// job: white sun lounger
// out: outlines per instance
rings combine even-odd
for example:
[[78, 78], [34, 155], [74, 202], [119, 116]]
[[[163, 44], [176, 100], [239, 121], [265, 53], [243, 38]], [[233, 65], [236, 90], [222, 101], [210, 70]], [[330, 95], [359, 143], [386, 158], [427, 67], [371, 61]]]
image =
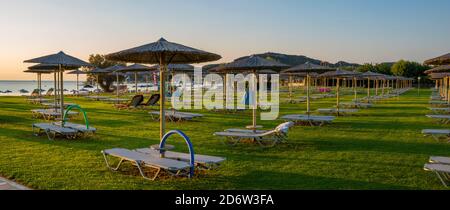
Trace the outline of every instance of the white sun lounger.
[[431, 136], [437, 141], [444, 139], [445, 139], [450, 142], [450, 138], [449, 140], [450, 134], [450, 129], [424, 129], [423, 131], [422, 129], [422, 134], [424, 134], [426, 136]]
[[[166, 119], [173, 122], [188, 121], [194, 119], [194, 118], [203, 117], [203, 115], [199, 114], [183, 112], [172, 111], [167, 110], [165, 114]], [[159, 119], [160, 112], [158, 111], [149, 112], [153, 119]]]
[[443, 164], [450, 165], [450, 157], [435, 156], [431, 156], [429, 162], [432, 163]]
[[448, 113], [450, 112], [450, 108], [439, 108], [429, 107], [428, 109], [435, 113]]
[[448, 187], [448, 183], [450, 180], [450, 165], [446, 164], [441, 164], [432, 163], [428, 164], [425, 164], [424, 166], [424, 170], [433, 172], [437, 175], [441, 182], [445, 187]]
[[97, 100], [97, 101], [107, 99], [110, 97], [102, 96], [85, 96], [86, 99]]
[[369, 108], [373, 106], [372, 104], [368, 103], [352, 102], [350, 103], [341, 103], [340, 105], [341, 107], [354, 108]]
[[[96, 128], [92, 127], [87, 128], [86, 125], [78, 124], [67, 122], [65, 122], [64, 125], [64, 127], [69, 128], [76, 130], [82, 134], [86, 136], [92, 134], [94, 134], [97, 130]], [[55, 122], [54, 125], [61, 126], [61, 122]]]
[[[31, 111], [34, 118], [42, 118], [46, 120], [52, 120], [58, 118], [62, 118], [62, 115], [60, 111], [58, 110], [55, 111], [55, 109], [35, 109]], [[70, 111], [66, 114], [69, 116], [74, 116], [80, 114], [77, 112]]]
[[331, 124], [335, 119], [335, 117], [333, 116], [328, 116], [304, 115], [287, 115], [280, 118], [282, 119], [295, 122], [297, 124], [304, 124], [306, 123], [311, 126], [322, 126], [326, 124]]
[[429, 118], [435, 119], [439, 121], [440, 123], [447, 124], [450, 122], [450, 115], [425, 115]]
[[280, 125], [276, 128], [274, 130], [266, 131], [265, 132], [261, 131], [254, 132], [250, 130], [243, 131], [235, 130], [239, 132], [233, 132], [233, 130], [229, 129], [223, 132], [217, 132], [213, 134], [216, 136], [222, 137], [226, 140], [223, 142], [229, 145], [234, 146], [242, 140], [250, 140], [258, 143], [262, 147], [272, 147], [279, 143], [281, 143], [287, 139], [287, 135], [290, 127], [291, 127], [295, 124], [292, 122], [287, 122]]
[[[199, 167], [209, 169], [219, 165], [226, 160], [226, 158], [213, 156], [203, 155], [199, 155], [195, 154], [194, 156], [195, 164]], [[188, 162], [190, 161], [190, 154], [170, 151], [165, 151], [165, 158], [167, 158], [181, 161]], [[134, 151], [141, 153], [152, 156], [159, 157], [160, 155], [160, 151], [150, 148], [143, 148], [141, 149], [137, 149]]]
[[440, 101], [429, 101], [429, 104], [432, 106], [449, 106], [448, 102], [446, 101], [438, 100]]
[[47, 102], [53, 101], [51, 99], [41, 98], [30, 98], [32, 99], [27, 99], [27, 101], [31, 103], [36, 104]]
[[[320, 113], [325, 114], [336, 114], [334, 115], [338, 114], [338, 110], [335, 108], [330, 108], [326, 109], [320, 109], [316, 110]], [[347, 115], [350, 114], [356, 113], [360, 110], [356, 109], [339, 109], [339, 114]]]
[[63, 127], [49, 123], [37, 123], [32, 125], [32, 129], [33, 133], [35, 136], [39, 136], [45, 133], [47, 136], [49, 140], [55, 140], [56, 137], [59, 136], [69, 139], [76, 139], [79, 133], [77, 130], [71, 128]]
[[[116, 148], [102, 151], [107, 167], [113, 171], [118, 171], [123, 162], [130, 162], [137, 167], [142, 177], [148, 180], [154, 180], [160, 175], [161, 171], [165, 171], [174, 176], [184, 176], [188, 174], [192, 167], [186, 162], [167, 158], [163, 158], [156, 156], [147, 155], [143, 153], [138, 152], [125, 149]], [[114, 157], [120, 159], [118, 164], [116, 167], [112, 167], [109, 161], [108, 156]], [[156, 171], [152, 178], [149, 178], [143, 168], [149, 168], [156, 169]]]

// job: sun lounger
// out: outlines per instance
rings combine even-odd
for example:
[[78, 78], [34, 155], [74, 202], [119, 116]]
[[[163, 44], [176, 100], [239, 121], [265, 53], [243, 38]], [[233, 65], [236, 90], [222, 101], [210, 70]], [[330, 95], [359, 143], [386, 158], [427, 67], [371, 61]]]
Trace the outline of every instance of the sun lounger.
[[431, 156], [429, 160], [430, 164], [431, 163], [443, 164], [450, 165], [450, 157], [433, 156]]
[[372, 104], [368, 103], [353, 102], [351, 103], [341, 103], [340, 106], [346, 108], [369, 108], [373, 106]]
[[[87, 126], [85, 125], [72, 123], [70, 122], [65, 122], [64, 125], [64, 127], [73, 129], [77, 131], [81, 134], [85, 136], [91, 135], [92, 134], [96, 134], [94, 133], [98, 130], [96, 128], [92, 127], [87, 128]], [[54, 125], [61, 126], [61, 122], [55, 122]]]
[[[165, 115], [166, 119], [172, 122], [188, 121], [193, 119], [196, 118], [203, 117], [203, 115], [201, 114], [192, 113], [184, 112], [180, 112], [172, 110], [166, 110]], [[159, 121], [160, 112], [158, 111], [153, 111], [148, 113], [153, 117], [151, 118], [155, 120], [158, 119]]]
[[[34, 118], [42, 118], [46, 120], [53, 120], [57, 118], [62, 118], [62, 116], [61, 112], [57, 109], [58, 110], [52, 109], [35, 109], [31, 111]], [[69, 116], [75, 116], [79, 114], [78, 112], [69, 111], [67, 114]]]
[[450, 115], [425, 115], [429, 118], [435, 119], [439, 121], [440, 123], [447, 124], [450, 122]]
[[439, 100], [437, 101], [431, 101], [428, 103], [432, 106], [449, 106], [448, 102], [446, 101]]
[[331, 124], [335, 119], [335, 117], [333, 116], [327, 116], [301, 115], [287, 115], [280, 118], [282, 119], [295, 122], [297, 124], [303, 125], [318, 126], [322, 126], [326, 124]]
[[31, 98], [26, 100], [29, 101], [27, 102], [34, 104], [38, 104], [52, 101], [51, 99], [41, 98]]
[[[102, 151], [107, 167], [113, 171], [118, 171], [121, 165], [125, 162], [129, 162], [137, 167], [142, 177], [149, 180], [155, 180], [159, 176], [162, 171], [168, 172], [170, 175], [177, 176], [185, 176], [189, 174], [191, 167], [187, 162], [166, 158], [162, 158], [158, 156], [153, 156], [126, 149], [111, 149]], [[119, 164], [115, 167], [111, 167], [108, 156], [114, 157], [119, 159]], [[145, 168], [155, 169], [156, 171], [152, 178], [148, 177]]]
[[46, 134], [49, 140], [54, 140], [59, 136], [69, 139], [73, 139], [77, 138], [78, 132], [77, 130], [71, 128], [63, 127], [49, 123], [37, 123], [32, 125], [32, 130], [34, 135], [37, 136], [41, 136], [42, 134]]
[[141, 105], [141, 104], [144, 100], [144, 99], [143, 95], [137, 95], [135, 96], [134, 96], [130, 102], [131, 103], [125, 104], [115, 104], [115, 108], [119, 109], [120, 110], [127, 109], [131, 109], [136, 108]]
[[[210, 169], [219, 165], [226, 160], [225, 158], [213, 156], [203, 155], [199, 155], [195, 154], [194, 158], [196, 166], [201, 168]], [[165, 151], [165, 158], [166, 158], [187, 162], [187, 164], [190, 160], [190, 154], [170, 151]], [[140, 149], [136, 149], [135, 151], [141, 153], [143, 153], [147, 155], [159, 157], [160, 155], [160, 151], [150, 148], [144, 148]]]
[[439, 108], [429, 107], [429, 111], [430, 110], [434, 113], [450, 113], [450, 108]]
[[424, 170], [433, 172], [437, 175], [441, 182], [445, 187], [448, 187], [448, 184], [450, 180], [450, 165], [446, 164], [441, 164], [432, 163], [428, 164], [425, 164], [424, 166]]
[[261, 147], [272, 147], [279, 143], [282, 143], [285, 139], [286, 141], [289, 128], [295, 124], [292, 122], [287, 122], [280, 125], [273, 130], [268, 131], [264, 132], [254, 132], [250, 131], [241, 132], [243, 131], [237, 132], [232, 132], [229, 130], [222, 132], [217, 132], [213, 135], [225, 138], [224, 143], [233, 146], [244, 140], [249, 140], [253, 142], [257, 142]]
[[160, 100], [160, 94], [153, 94], [146, 103], [144, 103], [139, 106], [140, 108], [144, 108], [149, 107], [156, 106]]
[[424, 134], [426, 136], [431, 136], [437, 141], [444, 139], [445, 139], [450, 142], [450, 130], [448, 129], [424, 129], [423, 131], [422, 129], [422, 134]]
[[343, 115], [347, 115], [356, 113], [360, 110], [356, 109], [339, 109], [339, 114], [338, 111], [336, 108], [329, 108], [327, 109], [318, 109], [317, 111], [322, 114], [333, 114], [338, 115], [336, 114]]
[[[42, 106], [49, 108], [53, 108], [57, 107], [56, 108], [60, 107], [59, 104], [55, 106], [55, 104], [53, 103], [47, 102], [49, 103], [41, 103]], [[66, 108], [70, 106], [75, 105], [74, 103], [65, 103], [64, 106]]]
[[104, 96], [85, 96], [86, 99], [94, 100], [98, 101], [106, 99], [108, 99], [108, 97]]
[[112, 103], [121, 104], [121, 103], [125, 103], [129, 101], [129, 99], [117, 98], [108, 98], [104, 99], [101, 99], [101, 101]]

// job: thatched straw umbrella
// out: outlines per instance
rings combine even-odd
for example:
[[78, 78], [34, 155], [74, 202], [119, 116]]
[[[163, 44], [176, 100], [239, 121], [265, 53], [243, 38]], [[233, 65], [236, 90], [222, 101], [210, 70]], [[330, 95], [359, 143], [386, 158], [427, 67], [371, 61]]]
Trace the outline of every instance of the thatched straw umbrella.
[[[318, 65], [308, 62], [305, 63], [297, 66], [295, 66], [281, 72], [283, 74], [288, 74], [290, 78], [290, 82], [291, 82], [291, 78], [293, 74], [300, 73], [305, 73], [306, 75], [306, 83], [307, 91], [306, 89], [307, 95], [307, 114], [309, 115], [311, 111], [310, 110], [310, 81], [311, 77], [310, 74], [313, 73], [321, 73], [329, 71], [333, 71], [337, 69], [325, 66], [319, 65]], [[289, 85], [290, 86], [289, 90], [290, 94], [289, 93], [291, 101], [292, 89], [290, 85]]]
[[[270, 69], [271, 70], [280, 70], [284, 69], [289, 68], [289, 66], [275, 61], [265, 59], [258, 56], [253, 55], [248, 57], [236, 60], [233, 62], [224, 65], [218, 68], [218, 71], [225, 72], [252, 72], [256, 77], [257, 72]], [[253, 113], [252, 124], [253, 125], [246, 127], [255, 131], [259, 126], [256, 125], [256, 117], [258, 105], [257, 99], [253, 106]], [[257, 80], [253, 83], [256, 86]], [[252, 88], [256, 91], [256, 87]]]
[[427, 60], [424, 62], [426, 65], [434, 65], [436, 66], [441, 65], [445, 65], [450, 64], [450, 53], [431, 59]]
[[[436, 88], [438, 88], [440, 86], [439, 91], [440, 95], [447, 99], [447, 100], [450, 105], [450, 93], [448, 90], [448, 86], [449, 82], [450, 74], [447, 74], [447, 72], [450, 72], [450, 65], [448, 64], [446, 65], [438, 66], [432, 69], [425, 71], [426, 74], [430, 74], [435, 76], [435, 77], [439, 76], [437, 74], [438, 72], [440, 77], [441, 76], [443, 77], [435, 79], [436, 81]], [[440, 83], [442, 84], [439, 85], [439, 82]]]
[[[366, 78], [368, 83], [367, 84], [367, 102], [370, 103], [370, 99], [371, 95], [370, 91], [371, 91], [370, 85], [371, 79], [375, 79], [375, 83], [377, 83], [378, 78], [382, 77], [383, 75], [381, 74], [369, 71], [360, 75], [361, 77]], [[373, 85], [377, 87], [375, 88], [378, 88], [377, 84], [376, 84]]]
[[340, 85], [340, 79], [344, 78], [348, 78], [357, 75], [356, 72], [337, 69], [336, 71], [332, 71], [324, 73], [319, 76], [329, 78], [335, 78], [337, 79], [336, 84], [336, 106], [337, 114], [339, 117], [340, 101], [340, 97], [339, 93]]
[[167, 65], [172, 63], [177, 64], [186, 64], [208, 62], [215, 61], [221, 59], [221, 56], [219, 55], [196, 49], [179, 44], [170, 42], [162, 38], [156, 42], [130, 49], [107, 55], [106, 58], [109, 60], [134, 63], [155, 64], [160, 64], [160, 93], [161, 97], [160, 110], [160, 137], [161, 141], [165, 133], [165, 98], [166, 94], [165, 89], [165, 82], [167, 67]]
[[48, 65], [57, 65], [58, 67], [60, 86], [60, 102], [61, 118], [64, 113], [64, 88], [63, 81], [64, 83], [63, 76], [64, 70], [70, 69], [74, 66], [81, 67], [92, 67], [92, 65], [86, 62], [74, 57], [67, 55], [63, 52], [61, 50], [61, 52], [54, 54], [41, 57], [28, 60], [24, 61], [26, 63], [36, 63]]
[[79, 75], [82, 74], [87, 74], [87, 72], [83, 71], [77, 69], [77, 70], [72, 71], [67, 73], [68, 74], [75, 74], [77, 77], [77, 96], [79, 96]]

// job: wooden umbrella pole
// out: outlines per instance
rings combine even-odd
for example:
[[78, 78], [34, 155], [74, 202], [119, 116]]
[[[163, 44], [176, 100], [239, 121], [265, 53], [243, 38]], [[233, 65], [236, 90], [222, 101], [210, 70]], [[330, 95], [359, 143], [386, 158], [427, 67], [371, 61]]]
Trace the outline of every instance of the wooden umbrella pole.
[[165, 103], [166, 99], [165, 86], [165, 79], [166, 63], [164, 54], [161, 54], [160, 57], [160, 94], [161, 98], [160, 107], [160, 140], [162, 140], [164, 135], [165, 135], [165, 120], [166, 122], [165, 115]]
[[138, 91], [138, 81], [137, 72], [135, 72], [135, 92], [137, 95]]
[[337, 105], [337, 116], [339, 116], [339, 107], [340, 107], [339, 105], [340, 103], [339, 98], [340, 100], [339, 95], [339, 91], [340, 87], [339, 80], [339, 76], [337, 79], [336, 85], [336, 89]]
[[62, 117], [63, 119], [64, 109], [64, 87], [63, 80], [64, 82], [63, 77], [63, 70], [61, 65], [59, 65], [60, 77], [60, 100], [61, 120], [63, 120]]
[[292, 99], [292, 76], [290, 73], [289, 78], [289, 82], [288, 86], [289, 90], [289, 100], [291, 103]]
[[307, 114], [309, 117], [310, 113], [310, 79], [309, 72], [307, 72], [306, 75], [307, 95]]
[[[257, 100], [253, 101], [253, 110], [252, 112], [253, 116], [252, 123], [253, 129], [255, 132], [257, 128], [256, 119], [258, 105], [258, 101], [256, 97], [256, 93], [254, 92], [252, 96], [252, 97], [256, 99]], [[255, 81], [256, 80], [254, 84], [253, 83], [254, 87], [252, 89], [256, 91], [257, 92], [256, 88], [255, 90], [255, 85], [257, 88], [257, 81], [256, 70], [253, 70], [253, 73], [255, 77]]]
[[54, 108], [56, 113], [57, 109], [57, 94], [58, 96], [57, 91], [57, 73], [58, 72], [54, 71]]
[[370, 77], [368, 77], [368, 81], [366, 82], [368, 82], [367, 87], [368, 88], [367, 95], [367, 100], [369, 104], [370, 102]]
[[[117, 71], [116, 74], [116, 84], [117, 82], [116, 87], [116, 93], [117, 99], [119, 99], [119, 75]], [[118, 100], [117, 101], [118, 104]]]
[[79, 97], [79, 75], [77, 72], [77, 97]]
[[357, 83], [356, 85], [357, 81], [357, 80], [355, 76], [353, 78], [353, 82], [354, 96], [355, 103], [357, 103], [358, 102], [357, 97]]

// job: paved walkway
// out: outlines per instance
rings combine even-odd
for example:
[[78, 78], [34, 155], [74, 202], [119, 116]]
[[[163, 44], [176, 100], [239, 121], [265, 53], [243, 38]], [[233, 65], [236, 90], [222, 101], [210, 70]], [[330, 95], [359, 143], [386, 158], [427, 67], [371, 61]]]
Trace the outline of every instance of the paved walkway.
[[0, 190], [30, 190], [30, 189], [26, 187], [21, 185], [8, 180], [2, 177], [0, 177]]

